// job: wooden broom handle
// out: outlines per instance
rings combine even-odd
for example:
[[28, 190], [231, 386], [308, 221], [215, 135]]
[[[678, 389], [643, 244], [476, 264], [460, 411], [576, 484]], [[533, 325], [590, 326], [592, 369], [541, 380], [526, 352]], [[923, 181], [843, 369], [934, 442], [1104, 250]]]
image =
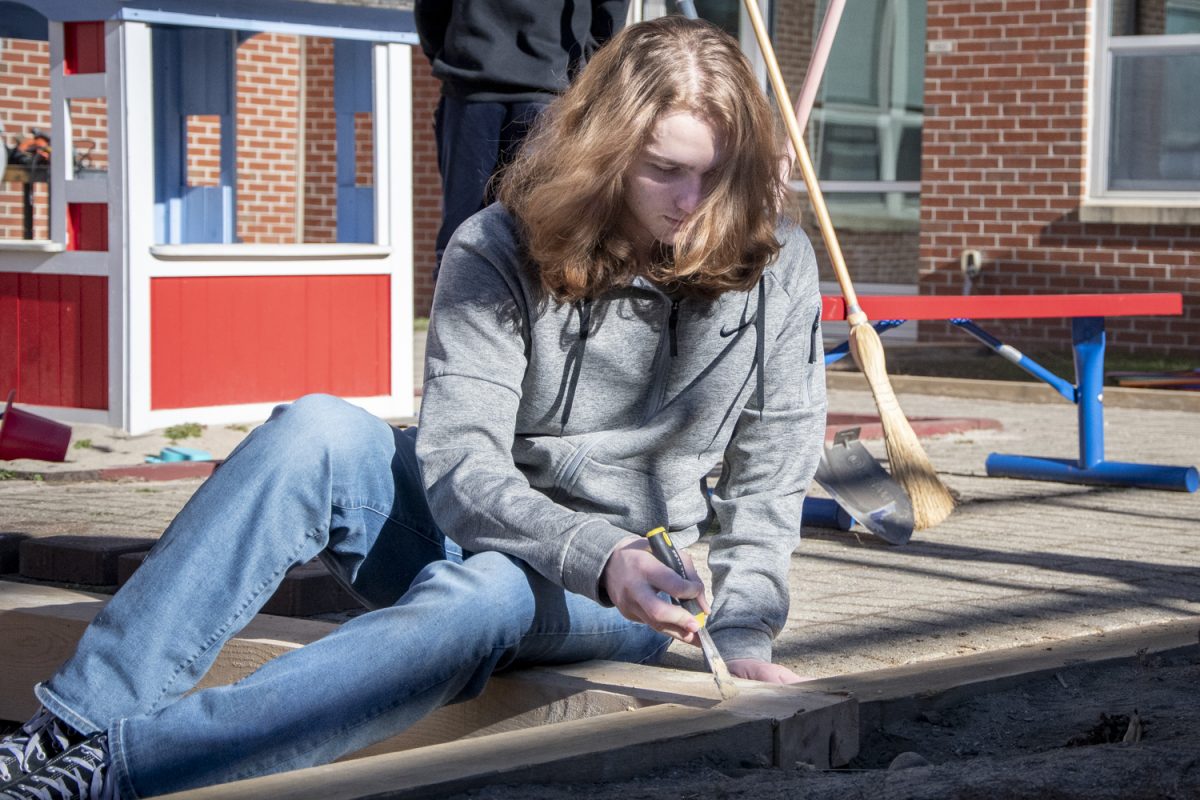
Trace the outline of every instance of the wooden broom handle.
[[858, 306], [856, 293], [852, 284], [840, 245], [835, 231], [792, 105], [789, 94], [778, 65], [773, 47], [771, 43], [756, 0], [743, 0], [765, 61], [770, 81], [778, 102], [788, 134], [796, 153], [798, 163], [840, 288], [846, 304], [847, 320], [855, 325], [866, 320], [865, 315]]

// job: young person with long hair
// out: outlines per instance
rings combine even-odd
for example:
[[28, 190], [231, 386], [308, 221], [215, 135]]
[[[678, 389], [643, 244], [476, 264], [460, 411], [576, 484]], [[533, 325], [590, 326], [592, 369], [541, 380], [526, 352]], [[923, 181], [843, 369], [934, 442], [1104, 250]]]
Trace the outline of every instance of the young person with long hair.
[[[787, 620], [789, 558], [799, 539], [802, 498], [820, 457], [825, 408], [816, 270], [811, 246], [797, 227], [781, 220], [781, 144], [765, 99], [735, 41], [707, 23], [672, 17], [629, 27], [598, 53], [574, 86], [551, 109], [499, 188], [500, 200], [463, 224], [446, 252], [430, 328], [420, 429], [398, 430], [335, 397], [309, 396], [281, 409], [247, 438], [182, 510], [145, 563], [88, 628], [74, 656], [35, 692], [45, 709], [0, 745], [5, 797], [140, 797], [324, 763], [396, 733], [444, 704], [476, 696], [492, 673], [517, 666], [601, 659], [654, 663], [672, 638], [695, 644], [698, 622], [667, 598], [705, 598], [704, 585], [681, 578], [650, 555], [642, 534], [664, 524], [680, 546], [692, 544], [715, 523], [708, 558], [714, 580], [709, 629], [735, 676], [766, 681], [795, 682], [796, 673], [771, 661], [772, 640]], [[319, 556], [370, 610], [315, 643], [279, 657], [237, 684], [191, 692], [225, 641], [252, 618], [289, 568]], [[710, 497], [704, 481], [717, 464], [721, 474]]]

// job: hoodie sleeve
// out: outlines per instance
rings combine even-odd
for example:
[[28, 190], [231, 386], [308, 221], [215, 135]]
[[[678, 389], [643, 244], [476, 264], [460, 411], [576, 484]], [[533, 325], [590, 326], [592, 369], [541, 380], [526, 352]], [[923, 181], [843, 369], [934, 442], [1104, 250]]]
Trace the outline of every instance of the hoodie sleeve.
[[442, 50], [453, 9], [453, 3], [443, 0], [416, 0], [414, 7], [414, 19], [421, 48], [428, 60], [432, 63]]
[[417, 450], [430, 507], [441, 529], [467, 551], [497, 551], [518, 557], [554, 583], [603, 603], [598, 580], [615, 546], [630, 535], [604, 520], [561, 506], [530, 486], [511, 456], [527, 358], [529, 303], [519, 277], [523, 269], [506, 216], [495, 206], [463, 223], [444, 254], [427, 338], [426, 367]]
[[629, 0], [592, 0], [592, 17], [590, 32], [592, 50], [597, 49], [624, 27], [628, 11]]
[[815, 258], [806, 236], [796, 228], [786, 237], [780, 260], [767, 271], [762, 280], [783, 282], [784, 291], [770, 294], [771, 305], [761, 312], [767, 321], [763, 397], [754, 396], [741, 414], [724, 455], [724, 467], [711, 501], [720, 529], [710, 540], [709, 563], [713, 577], [712, 635], [726, 659], [749, 658], [771, 661], [771, 642], [785, 625], [789, 606], [788, 574], [792, 552], [799, 545], [803, 499], [819, 462], [826, 420], [826, 399], [820, 325], [821, 307]]

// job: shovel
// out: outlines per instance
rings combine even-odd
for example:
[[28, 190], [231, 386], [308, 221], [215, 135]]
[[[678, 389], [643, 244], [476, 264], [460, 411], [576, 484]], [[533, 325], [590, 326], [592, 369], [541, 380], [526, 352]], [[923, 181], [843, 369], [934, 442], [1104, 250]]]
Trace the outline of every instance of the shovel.
[[833, 444], [825, 449], [815, 475], [816, 480], [842, 508], [871, 532], [890, 544], [899, 545], [909, 542], [914, 528], [914, 515], [910, 498], [859, 441], [860, 427], [841, 430], [835, 435]]

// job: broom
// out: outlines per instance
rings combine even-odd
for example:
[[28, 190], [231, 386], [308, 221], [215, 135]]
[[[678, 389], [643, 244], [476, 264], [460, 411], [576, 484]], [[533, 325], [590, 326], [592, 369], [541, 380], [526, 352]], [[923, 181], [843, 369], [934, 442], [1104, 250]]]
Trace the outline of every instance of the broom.
[[[941, 482], [899, 404], [888, 377], [880, 338], [860, 306], [806, 146], [756, 0], [743, 1], [764, 58], [773, 88], [845, 302], [851, 354], [868, 381], [881, 420], [891, 474], [909, 495], [913, 506], [915, 529], [926, 529], [943, 521], [954, 509], [954, 501], [948, 490]], [[826, 28], [822, 28], [821, 36], [826, 38]]]

